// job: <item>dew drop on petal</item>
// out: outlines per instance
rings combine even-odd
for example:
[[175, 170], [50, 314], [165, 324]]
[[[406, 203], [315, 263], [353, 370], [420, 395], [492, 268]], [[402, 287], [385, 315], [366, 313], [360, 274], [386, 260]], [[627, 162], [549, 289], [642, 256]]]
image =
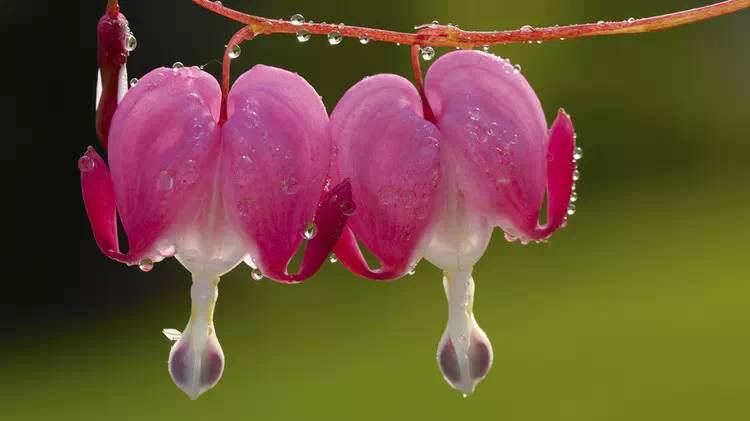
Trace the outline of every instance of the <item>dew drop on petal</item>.
[[534, 31], [534, 27], [530, 25], [524, 25], [519, 29], [523, 32], [530, 32]]
[[240, 57], [241, 53], [241, 47], [236, 44], [231, 47], [229, 52], [228, 55], [230, 59], [236, 59]]
[[148, 258], [145, 258], [139, 262], [139, 269], [144, 272], [149, 272], [154, 268], [154, 264], [152, 260]]
[[394, 204], [397, 199], [397, 193], [394, 188], [389, 186], [384, 186], [386, 187], [382, 187], [378, 193], [378, 197], [381, 204], [388, 206]]
[[422, 59], [426, 61], [431, 61], [435, 56], [435, 51], [433, 47], [428, 46], [420, 49]]
[[570, 202], [577, 202], [578, 198], [578, 196], [577, 192], [573, 191], [571, 194], [570, 198]]
[[337, 263], [338, 261], [338, 259], [336, 255], [335, 254], [331, 254], [329, 258], [329, 262], [333, 264]]
[[482, 48], [483, 51], [485, 52], [489, 52], [490, 48], [490, 46], [488, 45], [484, 45]]
[[574, 215], [576, 211], [576, 207], [575, 204], [571, 203], [570, 203], [567, 210], [567, 214], [570, 215]]
[[138, 78], [131, 78], [129, 82], [129, 85], [131, 88], [136, 86], [139, 80]]
[[579, 170], [576, 169], [573, 174], [573, 179], [574, 181], [578, 181], [580, 178], [580, 174]]
[[173, 69], [180, 69], [184, 68], [184, 64], [182, 62], [176, 61], [178, 62], [174, 62], [172, 66]]
[[137, 44], [137, 39], [131, 31], [128, 36], [125, 47], [126, 51], [130, 52], [134, 51], [137, 47], [138, 43]]
[[317, 234], [317, 227], [314, 222], [309, 222], [306, 227], [302, 234], [303, 238], [306, 240], [312, 240]]
[[636, 19], [632, 17], [631, 17], [628, 19], [627, 20], [628, 23], [632, 23], [635, 22]]
[[583, 151], [581, 147], [576, 147], [574, 151], [574, 155], [573, 156], [574, 160], [578, 160], [582, 159], [583, 155]]
[[311, 36], [309, 32], [304, 30], [296, 33], [296, 38], [298, 42], [303, 43], [308, 42]]
[[520, 64], [517, 64], [513, 66], [513, 73], [516, 74], [520, 74], [522, 69]]
[[356, 207], [355, 203], [351, 200], [344, 200], [339, 205], [340, 209], [345, 216], [351, 216], [355, 213], [356, 209]]
[[95, 167], [96, 166], [96, 162], [92, 158], [87, 155], [84, 155], [79, 158], [78, 163], [78, 167], [80, 171], [84, 172], [88, 172], [92, 171]]
[[163, 335], [169, 340], [173, 342], [175, 342], [179, 341], [182, 335], [182, 334], [179, 330], [171, 328], [166, 328], [162, 330]]
[[370, 39], [368, 36], [364, 35], [359, 38], [359, 40], [360, 44], [365, 45], [369, 44], [370, 40]]
[[296, 26], [301, 25], [303, 24], [305, 19], [303, 15], [299, 14], [294, 14], [289, 18], [290, 23]]
[[469, 110], [469, 116], [472, 121], [479, 121], [480, 119], [480, 114], [481, 110], [478, 108], [473, 108]]
[[264, 276], [260, 270], [256, 268], [252, 270], [251, 274], [251, 278], [255, 281], [259, 281], [263, 279], [265, 277]]
[[328, 43], [333, 46], [337, 45], [341, 43], [343, 38], [341, 34], [337, 32], [332, 32], [327, 35]]
[[416, 274], [416, 268], [417, 264], [415, 262], [410, 268], [407, 273], [408, 275], [412, 276]]
[[164, 191], [168, 191], [172, 189], [174, 185], [174, 180], [170, 173], [166, 170], [162, 170], [157, 177], [156, 181], [156, 185], [157, 189]]

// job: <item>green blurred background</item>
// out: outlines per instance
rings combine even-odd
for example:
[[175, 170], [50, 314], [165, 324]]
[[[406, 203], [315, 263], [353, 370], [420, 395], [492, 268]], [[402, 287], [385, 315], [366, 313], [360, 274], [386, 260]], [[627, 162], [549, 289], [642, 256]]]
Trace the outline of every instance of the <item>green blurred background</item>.
[[[9, 316], [0, 349], [0, 418], [11, 420], [177, 420], [210, 419], [308, 420], [457, 419], [548, 420], [741, 420], [750, 418], [750, 307], [748, 166], [750, 97], [750, 12], [659, 33], [492, 48], [492, 52], [518, 62], [543, 103], [549, 120], [560, 105], [572, 114], [583, 151], [578, 212], [548, 245], [507, 244], [498, 233], [474, 273], [477, 284], [475, 315], [495, 346], [494, 367], [474, 395], [465, 399], [443, 381], [433, 355], [448, 315], [439, 270], [422, 261], [415, 275], [386, 285], [354, 278], [339, 264], [328, 264], [309, 282], [295, 287], [252, 281], [245, 266], [222, 278], [215, 322], [227, 358], [225, 375], [217, 387], [193, 403], [172, 384], [165, 367], [170, 344], [159, 331], [167, 327], [182, 329], [189, 313], [189, 275], [171, 258], [147, 274], [108, 261], [95, 247], [81, 203], [76, 160], [87, 144], [95, 144], [93, 121], [96, 22], [104, 7], [102, 1], [1, 3], [5, 31], [30, 16], [54, 36], [41, 45], [43, 58], [23, 62], [42, 76], [31, 86], [7, 86], [6, 116], [14, 117], [3, 165], [12, 170], [41, 166], [21, 181], [14, 177], [13, 270], [19, 272], [6, 282]], [[272, 1], [225, 0], [232, 7], [277, 19], [301, 12], [307, 19], [404, 30], [436, 19], [470, 29], [501, 29], [640, 17], [703, 5], [709, 1], [485, 0]], [[409, 48], [375, 43], [365, 46], [350, 38], [333, 48], [321, 36], [299, 45], [293, 36], [279, 35], [245, 43], [235, 73], [262, 62], [299, 72], [319, 91], [330, 111], [347, 88], [365, 76], [386, 71], [410, 77]], [[198, 65], [220, 58], [225, 42], [238, 26], [201, 10], [189, 1], [120, 1], [140, 44], [129, 62], [132, 77], [175, 61]], [[218, 75], [215, 62], [205, 69]]]

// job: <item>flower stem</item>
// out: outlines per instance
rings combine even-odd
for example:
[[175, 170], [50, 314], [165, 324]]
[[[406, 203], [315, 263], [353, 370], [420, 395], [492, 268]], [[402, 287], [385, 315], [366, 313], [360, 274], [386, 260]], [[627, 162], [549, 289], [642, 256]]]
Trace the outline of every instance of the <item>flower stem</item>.
[[469, 48], [478, 46], [579, 38], [584, 37], [641, 33], [659, 31], [705, 20], [733, 13], [750, 7], [750, 0], [729, 0], [694, 9], [646, 18], [573, 25], [538, 28], [527, 26], [514, 30], [483, 32], [465, 31], [450, 25], [424, 25], [417, 27], [417, 33], [407, 33], [364, 27], [318, 23], [301, 23], [255, 16], [247, 14], [225, 7], [221, 3], [208, 0], [191, 0], [196, 4], [222, 16], [249, 26], [255, 34], [296, 33], [303, 30], [315, 35], [326, 35], [335, 31], [346, 37], [358, 38], [365, 36], [374, 41], [424, 46]]
[[116, 17], [119, 13], [119, 4], [118, 0], [108, 0], [107, 2], [106, 13], [110, 15], [112, 17]]
[[232, 58], [230, 54], [234, 46], [238, 46], [245, 41], [252, 40], [255, 36], [255, 34], [251, 27], [245, 26], [235, 33], [227, 44], [223, 57], [222, 68], [222, 79], [221, 83], [222, 99], [220, 120], [219, 124], [223, 124], [227, 119], [227, 100], [230, 82], [230, 71]]
[[415, 85], [421, 97], [423, 105], [423, 115], [425, 119], [434, 123], [436, 121], [432, 110], [426, 97], [424, 89], [423, 78], [420, 59], [421, 47], [417, 44], [411, 45], [411, 59], [413, 72], [415, 81]]

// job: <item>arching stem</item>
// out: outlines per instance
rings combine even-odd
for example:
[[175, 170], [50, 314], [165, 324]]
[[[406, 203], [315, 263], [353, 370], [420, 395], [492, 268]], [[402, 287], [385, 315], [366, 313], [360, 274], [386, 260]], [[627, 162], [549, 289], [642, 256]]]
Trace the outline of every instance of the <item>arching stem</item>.
[[304, 30], [311, 34], [326, 35], [332, 32], [338, 32], [344, 37], [360, 38], [365, 36], [374, 41], [438, 47], [460, 47], [469, 48], [477, 46], [570, 39], [584, 37], [654, 32], [697, 22], [737, 12], [750, 7], [750, 0], [729, 0], [694, 9], [646, 18], [573, 25], [538, 28], [527, 26], [514, 30], [482, 32], [466, 31], [450, 25], [426, 25], [419, 27], [418, 33], [406, 33], [363, 27], [318, 23], [294, 23], [285, 20], [271, 19], [250, 15], [228, 8], [217, 2], [206, 0], [191, 0], [195, 3], [215, 13], [249, 26], [255, 34], [296, 33]]
[[415, 81], [415, 85], [421, 97], [423, 105], [423, 110], [424, 118], [434, 123], [436, 122], [436, 120], [427, 99], [424, 89], [423, 78], [420, 59], [421, 53], [421, 46], [417, 44], [411, 45], [411, 59], [413, 72]]
[[223, 58], [222, 69], [222, 84], [221, 82], [222, 97], [221, 112], [219, 124], [222, 125], [227, 119], [227, 101], [230, 83], [230, 74], [232, 58], [230, 54], [234, 46], [238, 46], [245, 41], [252, 40], [255, 36], [255, 34], [251, 27], [246, 26], [235, 33], [227, 44]]

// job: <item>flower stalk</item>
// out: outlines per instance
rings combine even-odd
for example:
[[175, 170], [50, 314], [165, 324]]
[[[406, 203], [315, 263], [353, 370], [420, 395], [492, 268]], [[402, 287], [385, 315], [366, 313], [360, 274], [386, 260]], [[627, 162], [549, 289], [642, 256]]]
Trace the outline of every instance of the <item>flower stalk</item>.
[[527, 42], [560, 40], [586, 37], [644, 33], [664, 30], [726, 15], [750, 8], [750, 0], [729, 0], [693, 9], [662, 15], [637, 19], [632, 18], [621, 21], [601, 21], [594, 23], [536, 28], [526, 25], [519, 29], [498, 31], [465, 31], [453, 25], [428, 24], [416, 27], [417, 33], [406, 33], [366, 27], [307, 22], [298, 22], [260, 17], [237, 11], [210, 0], [191, 0], [196, 4], [215, 13], [250, 27], [255, 35], [283, 33], [293, 34], [302, 31], [315, 35], [327, 35], [335, 31], [343, 37], [356, 38], [366, 37], [373, 41], [422, 46], [471, 48], [475, 47]]

